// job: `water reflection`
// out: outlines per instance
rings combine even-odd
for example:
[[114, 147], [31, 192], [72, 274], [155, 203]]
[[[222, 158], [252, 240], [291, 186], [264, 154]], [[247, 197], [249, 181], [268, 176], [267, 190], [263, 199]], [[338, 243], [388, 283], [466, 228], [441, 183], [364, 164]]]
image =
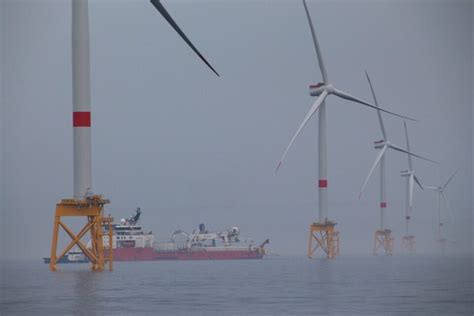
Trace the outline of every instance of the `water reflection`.
[[87, 264], [80, 264], [73, 267], [66, 267], [62, 265], [59, 270], [52, 274], [54, 281], [54, 286], [59, 290], [57, 298], [61, 302], [57, 305], [65, 307], [62, 313], [76, 315], [97, 315], [98, 311], [102, 310], [105, 305], [103, 301], [103, 291], [101, 291], [105, 278], [106, 272], [94, 272], [89, 270], [90, 266]]
[[58, 272], [51, 273], [47, 266], [37, 262], [2, 266], [0, 309], [2, 315], [32, 314], [87, 315], [121, 314], [208, 315], [225, 315], [356, 314], [412, 314], [422, 311], [427, 314], [441, 315], [472, 314], [472, 258], [416, 257], [341, 257], [334, 260], [318, 259], [312, 260], [302, 257], [236, 261], [174, 262], [131, 262], [117, 263], [114, 272], [91, 272], [88, 265], [62, 265]]

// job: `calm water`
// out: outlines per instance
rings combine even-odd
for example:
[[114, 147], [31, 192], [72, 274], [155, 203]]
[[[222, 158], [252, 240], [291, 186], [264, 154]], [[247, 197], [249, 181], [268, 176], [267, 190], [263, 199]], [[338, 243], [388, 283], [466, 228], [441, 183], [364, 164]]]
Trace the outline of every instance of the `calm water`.
[[421, 256], [405, 257], [341, 257], [334, 261], [322, 260], [311, 260], [301, 257], [275, 257], [262, 260], [224, 261], [194, 261], [115, 263], [115, 272], [93, 273], [87, 271], [88, 265], [62, 265], [62, 272], [50, 273], [47, 266], [39, 262], [1, 262], [0, 314], [76, 314], [83, 315], [126, 314], [185, 315], [269, 315], [340, 314], [363, 315], [375, 314], [440, 315], [473, 315], [473, 267], [471, 258], [425, 257]]

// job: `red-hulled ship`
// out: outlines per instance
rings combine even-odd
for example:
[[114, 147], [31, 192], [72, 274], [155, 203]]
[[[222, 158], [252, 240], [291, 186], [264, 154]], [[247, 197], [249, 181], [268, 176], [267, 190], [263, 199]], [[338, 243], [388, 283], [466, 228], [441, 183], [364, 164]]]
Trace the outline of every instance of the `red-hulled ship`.
[[[265, 254], [265, 245], [269, 243], [268, 239], [260, 245], [256, 247], [251, 239], [240, 241], [240, 229], [236, 227], [220, 232], [211, 232], [207, 231], [204, 224], [199, 224], [199, 230], [189, 234], [183, 231], [179, 230], [173, 233], [169, 242], [156, 242], [152, 232], [144, 232], [140, 224], [138, 224], [141, 214], [140, 208], [137, 208], [134, 214], [127, 219], [121, 219], [119, 224], [113, 224], [113, 238], [112, 245], [114, 261], [140, 261], [163, 260], [218, 260], [241, 259], [261, 259]], [[106, 254], [107, 256], [108, 251], [109, 239], [108, 235], [104, 231], [103, 242]], [[87, 262], [87, 260], [72, 260], [66, 259], [58, 263], [78, 263]], [[46, 263], [50, 258], [44, 258]], [[109, 230], [106, 226], [105, 231]], [[69, 258], [68, 255], [63, 258]], [[88, 247], [92, 246], [88, 243]]]
[[[215, 260], [238, 259], [261, 259], [265, 254], [264, 246], [269, 242], [267, 240], [259, 246], [255, 246], [251, 240], [240, 241], [240, 231], [238, 227], [232, 227], [231, 229], [220, 232], [211, 232], [207, 231], [204, 224], [199, 224], [199, 229], [190, 234], [180, 230], [173, 232], [170, 242], [155, 242], [152, 232], [145, 233], [140, 225], [138, 225], [141, 213], [138, 207], [134, 214], [127, 219], [121, 219], [119, 224], [113, 226], [113, 255], [114, 261], [183, 260]], [[109, 243], [108, 236], [104, 234], [104, 246], [107, 247]]]

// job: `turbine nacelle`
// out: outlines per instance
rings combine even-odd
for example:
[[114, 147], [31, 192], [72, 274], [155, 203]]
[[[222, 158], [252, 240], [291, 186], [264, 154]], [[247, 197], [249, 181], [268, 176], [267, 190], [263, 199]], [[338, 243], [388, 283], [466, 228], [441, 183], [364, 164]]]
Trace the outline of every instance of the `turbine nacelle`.
[[313, 96], [320, 96], [321, 94], [325, 89], [325, 84], [323, 83], [318, 83], [314, 85], [310, 85], [310, 95]]
[[388, 141], [382, 140], [378, 140], [380, 141], [375, 141], [374, 144], [374, 148], [376, 149], [380, 149], [387, 145], [391, 145], [390, 144]]
[[431, 187], [425, 186], [425, 188], [430, 189], [437, 192], [441, 193], [445, 190], [444, 189], [443, 187]]
[[403, 177], [405, 177], [410, 176], [414, 174], [414, 171], [408, 170], [403, 170], [405, 171], [400, 171], [400, 175]]
[[325, 91], [329, 94], [335, 93], [334, 92], [334, 86], [331, 84], [318, 83], [315, 85], [310, 85], [310, 95], [313, 96], [319, 96], [321, 95], [323, 91]]
[[324, 84], [323, 82], [318, 82], [320, 83], [310, 85], [310, 90], [313, 89], [319, 88], [325, 85]]

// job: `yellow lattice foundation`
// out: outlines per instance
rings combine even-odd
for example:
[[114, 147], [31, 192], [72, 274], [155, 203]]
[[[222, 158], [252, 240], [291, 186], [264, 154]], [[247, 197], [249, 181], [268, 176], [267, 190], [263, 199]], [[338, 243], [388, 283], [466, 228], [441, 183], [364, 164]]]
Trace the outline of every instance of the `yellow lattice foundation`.
[[[95, 271], [103, 271], [106, 261], [104, 258], [104, 249], [102, 236], [103, 226], [108, 223], [111, 224], [113, 220], [110, 216], [107, 218], [102, 217], [103, 209], [104, 205], [111, 202], [98, 195], [96, 195], [89, 198], [81, 200], [69, 199], [64, 199], [56, 205], [51, 251], [50, 266], [50, 271], [56, 271], [57, 268], [56, 263], [76, 245], [78, 246], [91, 263], [91, 269]], [[64, 222], [63, 217], [82, 217], [87, 219], [86, 223], [80, 231], [76, 235]], [[68, 245], [57, 255], [58, 238], [58, 234], [61, 227], [71, 239]], [[91, 245], [90, 249], [80, 240], [88, 233], [90, 233]], [[109, 252], [107, 261], [109, 265], [109, 269], [112, 270], [112, 252]], [[112, 226], [108, 225], [109, 229], [109, 250], [111, 247]]]
[[373, 253], [374, 255], [378, 255], [378, 254], [381, 249], [383, 253], [390, 256], [393, 255], [394, 249], [394, 237], [392, 237], [391, 233], [393, 232], [389, 229], [384, 229], [386, 230], [377, 230], [374, 235], [374, 246]]
[[411, 254], [415, 252], [416, 248], [416, 243], [415, 236], [411, 235], [407, 235], [409, 236], [403, 236], [402, 238], [402, 242], [401, 246], [403, 250]]
[[339, 255], [339, 232], [335, 231], [335, 227], [336, 223], [328, 221], [324, 223], [314, 223], [310, 225], [309, 237], [308, 252], [307, 254], [309, 258], [313, 258], [317, 250], [320, 249], [325, 253], [327, 258], [334, 259]]

